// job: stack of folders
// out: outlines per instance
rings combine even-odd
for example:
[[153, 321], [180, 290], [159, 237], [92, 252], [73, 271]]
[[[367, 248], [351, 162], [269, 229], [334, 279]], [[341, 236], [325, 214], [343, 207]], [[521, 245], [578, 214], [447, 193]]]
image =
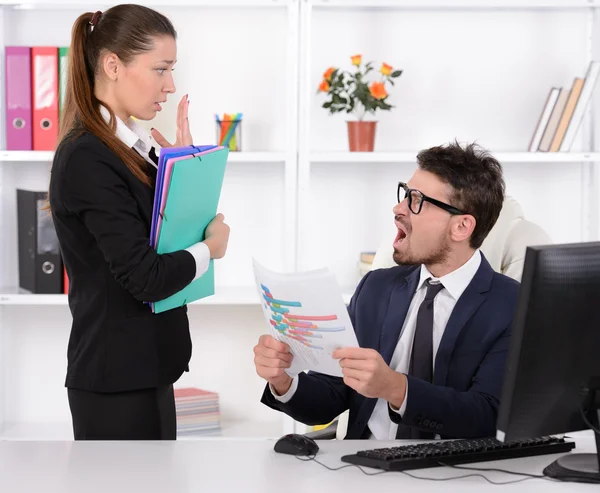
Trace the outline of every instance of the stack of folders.
[[68, 56], [68, 48], [51, 46], [6, 46], [5, 51], [5, 67], [4, 74], [5, 82], [6, 120], [0, 126], [6, 127], [6, 150], [19, 150], [28, 151], [55, 150], [58, 136], [59, 117], [62, 112], [66, 91]]
[[[150, 244], [160, 255], [185, 249], [205, 239], [205, 229], [216, 215], [220, 197], [229, 150], [221, 146], [209, 145], [207, 146], [190, 146], [171, 148], [162, 148], [160, 152], [154, 201], [150, 240]], [[214, 267], [212, 258], [206, 273], [178, 292], [165, 299], [150, 304], [154, 313], [160, 313], [212, 295], [214, 294]]]
[[219, 402], [217, 393], [194, 388], [180, 388], [174, 389], [176, 410], [177, 432], [178, 436], [187, 435], [214, 435], [219, 434], [221, 428]]

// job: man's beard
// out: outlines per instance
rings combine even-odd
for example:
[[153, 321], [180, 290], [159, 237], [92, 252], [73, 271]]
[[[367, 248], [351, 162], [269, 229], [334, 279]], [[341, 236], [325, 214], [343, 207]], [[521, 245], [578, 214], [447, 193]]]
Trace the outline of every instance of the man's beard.
[[416, 254], [412, 251], [408, 251], [401, 253], [397, 251], [396, 246], [394, 249], [393, 258], [396, 264], [401, 265], [422, 265], [420, 264], [431, 265], [442, 264], [446, 262], [448, 258], [450, 249], [447, 240], [443, 239], [436, 249], [426, 254], [422, 255]]

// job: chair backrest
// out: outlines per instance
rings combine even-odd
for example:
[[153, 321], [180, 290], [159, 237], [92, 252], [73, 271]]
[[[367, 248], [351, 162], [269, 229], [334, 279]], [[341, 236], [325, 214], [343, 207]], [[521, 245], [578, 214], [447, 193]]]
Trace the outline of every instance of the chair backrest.
[[[540, 226], [525, 219], [522, 208], [516, 200], [511, 197], [506, 197], [499, 218], [483, 243], [480, 249], [494, 270], [520, 281], [522, 273], [526, 247], [536, 245], [552, 244], [551, 238]], [[394, 266], [392, 241], [395, 234], [395, 227], [382, 241], [376, 253], [371, 269], [385, 268]]]

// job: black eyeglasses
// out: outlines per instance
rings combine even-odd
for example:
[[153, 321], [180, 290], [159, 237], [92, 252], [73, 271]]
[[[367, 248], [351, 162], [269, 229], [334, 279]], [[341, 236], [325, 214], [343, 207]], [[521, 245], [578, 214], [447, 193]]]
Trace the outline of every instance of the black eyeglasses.
[[[398, 182], [397, 197], [399, 203], [408, 197], [408, 204], [409, 208], [414, 215], [419, 214], [421, 211], [423, 203], [426, 201], [454, 215], [462, 215], [466, 213], [450, 205], [427, 196], [418, 190], [409, 188], [405, 182]], [[401, 191], [405, 192], [402, 197]]]

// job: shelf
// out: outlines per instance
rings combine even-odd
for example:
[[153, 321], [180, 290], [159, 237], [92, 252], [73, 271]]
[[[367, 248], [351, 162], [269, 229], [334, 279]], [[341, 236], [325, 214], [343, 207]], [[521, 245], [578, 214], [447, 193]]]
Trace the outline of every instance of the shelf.
[[[255, 287], [227, 287], [219, 288], [217, 287], [215, 295], [208, 298], [190, 303], [190, 305], [259, 305], [259, 299]], [[67, 295], [55, 294], [16, 294], [17, 289], [5, 289], [0, 291], [0, 305], [15, 306], [67, 306]], [[345, 303], [348, 304], [353, 290], [348, 289], [344, 291], [343, 298]]]
[[308, 0], [313, 8], [393, 8], [422, 10], [427, 9], [452, 10], [462, 9], [491, 10], [501, 9], [505, 10], [512, 9], [584, 9], [600, 7], [600, 1], [596, 0]]
[[[253, 438], [279, 438], [283, 433], [283, 422], [280, 420], [272, 422], [240, 421], [231, 421], [223, 420], [220, 429], [205, 435], [199, 434], [186, 434], [178, 436], [178, 440], [228, 439]], [[69, 441], [73, 440], [72, 424], [68, 422], [19, 422], [8, 424], [0, 434], [0, 440], [17, 441]]]
[[[391, 8], [414, 9], [440, 9], [447, 10], [468, 8], [481, 10], [490, 9], [580, 9], [600, 7], [600, 0], [436, 0], [307, 0], [313, 8]], [[176, 0], [172, 2], [165, 0], [147, 0], [144, 5], [151, 7], [280, 7], [295, 4], [297, 0]], [[82, 0], [60, 0], [56, 2], [51, 0], [0, 0], [0, 6], [8, 6], [18, 9], [33, 9], [88, 8], [89, 4]], [[95, 4], [95, 8], [102, 10], [114, 4], [100, 0], [100, 4]]]
[[[317, 152], [309, 154], [309, 161], [315, 163], [416, 163], [416, 158], [418, 151], [412, 152]], [[600, 162], [600, 152], [562, 152], [548, 153], [538, 152], [534, 153], [528, 152], [500, 152], [492, 154], [501, 164], [508, 163], [555, 163], [578, 162]]]
[[[224, 287], [222, 288], [216, 288], [216, 295], [201, 300], [190, 303], [190, 305], [258, 305], [258, 296], [255, 287]], [[17, 289], [5, 289], [0, 292], [0, 305], [23, 305], [27, 306], [38, 305], [67, 305], [67, 295], [55, 294], [17, 294]]]
[[[286, 153], [282, 152], [230, 152], [228, 159], [228, 163], [274, 163], [285, 162], [286, 158]], [[0, 162], [44, 162], [49, 163], [53, 158], [53, 151], [0, 151]]]
[[[171, 2], [167, 0], [145, 0], [144, 5], [150, 7], [276, 7], [287, 6], [295, 0], [175, 0]], [[89, 10], [90, 4], [83, 0], [61, 0], [57, 1], [49, 0], [0, 0], [0, 6], [10, 6], [16, 9], [32, 9], [36, 8], [45, 9], [78, 8], [85, 8]], [[101, 0], [98, 4], [94, 4], [95, 9], [105, 10], [114, 4], [110, 2], [104, 2]]]

